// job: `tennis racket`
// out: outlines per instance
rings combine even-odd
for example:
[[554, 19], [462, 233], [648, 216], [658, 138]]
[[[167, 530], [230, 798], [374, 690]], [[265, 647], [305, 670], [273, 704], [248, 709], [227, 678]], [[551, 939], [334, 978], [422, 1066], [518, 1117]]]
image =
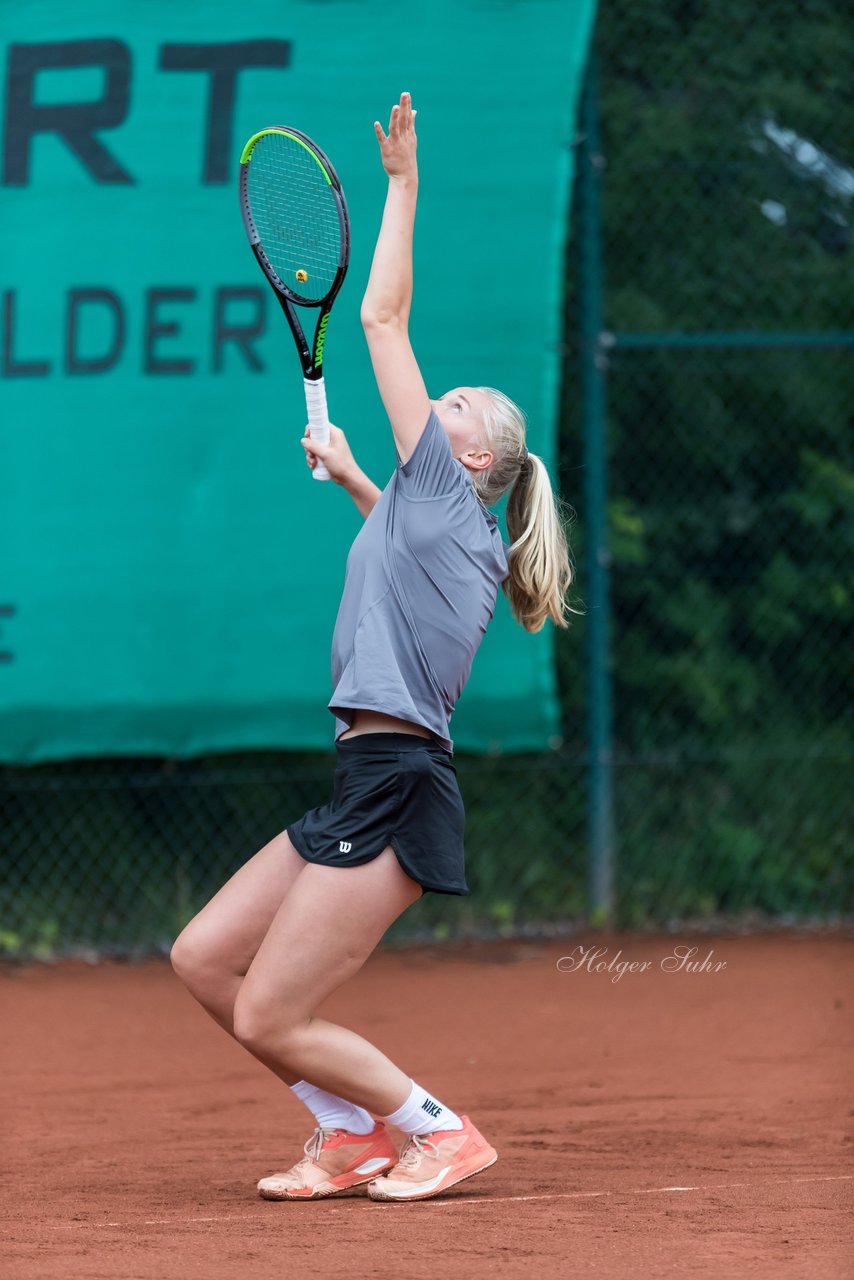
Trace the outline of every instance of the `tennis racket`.
[[[305, 135], [292, 127], [276, 126], [258, 132], [247, 141], [240, 158], [239, 191], [243, 222], [253, 253], [274, 291], [293, 334], [301, 361], [311, 438], [325, 444], [329, 439], [329, 423], [323, 369], [324, 346], [331, 307], [347, 271], [350, 245], [349, 217], [340, 182], [326, 155]], [[319, 308], [313, 342], [310, 348], [296, 308]], [[328, 469], [319, 460], [312, 473], [317, 480], [330, 479]]]

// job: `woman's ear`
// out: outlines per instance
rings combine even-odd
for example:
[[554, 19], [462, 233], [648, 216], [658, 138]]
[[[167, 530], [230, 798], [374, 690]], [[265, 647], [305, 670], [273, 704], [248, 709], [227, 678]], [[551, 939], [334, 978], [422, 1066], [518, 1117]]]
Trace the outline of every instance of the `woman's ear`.
[[470, 470], [479, 472], [488, 469], [492, 464], [494, 460], [494, 455], [488, 450], [480, 448], [473, 448], [460, 456], [460, 461]]

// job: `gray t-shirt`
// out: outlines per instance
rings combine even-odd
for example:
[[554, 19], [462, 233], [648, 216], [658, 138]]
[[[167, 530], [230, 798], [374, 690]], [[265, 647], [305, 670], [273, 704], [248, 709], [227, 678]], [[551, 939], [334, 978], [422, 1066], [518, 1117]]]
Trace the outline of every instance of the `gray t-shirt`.
[[399, 465], [351, 546], [332, 645], [332, 676], [334, 691], [329, 707], [336, 715], [336, 738], [352, 724], [352, 709], [375, 710], [425, 726], [448, 751], [453, 751], [448, 722], [470, 673], [472, 662], [495, 608], [498, 589], [508, 573], [505, 547], [495, 517], [478, 502], [466, 468], [452, 456], [450, 442], [433, 410], [409, 461]]

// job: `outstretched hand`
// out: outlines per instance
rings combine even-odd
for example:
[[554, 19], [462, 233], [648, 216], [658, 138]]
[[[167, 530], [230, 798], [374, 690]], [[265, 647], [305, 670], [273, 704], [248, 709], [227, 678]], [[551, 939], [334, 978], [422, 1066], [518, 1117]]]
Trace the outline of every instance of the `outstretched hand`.
[[417, 177], [415, 118], [417, 112], [411, 107], [411, 95], [405, 92], [401, 94], [400, 104], [392, 107], [387, 136], [378, 121], [374, 121], [374, 129], [380, 148], [383, 167], [390, 178]]

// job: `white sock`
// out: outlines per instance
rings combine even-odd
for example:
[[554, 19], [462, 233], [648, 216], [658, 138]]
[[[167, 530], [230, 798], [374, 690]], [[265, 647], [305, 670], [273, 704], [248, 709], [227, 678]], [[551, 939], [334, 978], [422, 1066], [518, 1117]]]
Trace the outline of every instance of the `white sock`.
[[413, 1081], [410, 1095], [401, 1107], [392, 1114], [383, 1118], [408, 1135], [422, 1135], [442, 1130], [462, 1129], [463, 1123], [459, 1116], [426, 1092], [423, 1088]]
[[315, 1117], [320, 1128], [343, 1129], [356, 1134], [367, 1134], [375, 1128], [376, 1121], [366, 1110], [337, 1096], [324, 1091], [302, 1080], [289, 1088], [300, 1099]]

